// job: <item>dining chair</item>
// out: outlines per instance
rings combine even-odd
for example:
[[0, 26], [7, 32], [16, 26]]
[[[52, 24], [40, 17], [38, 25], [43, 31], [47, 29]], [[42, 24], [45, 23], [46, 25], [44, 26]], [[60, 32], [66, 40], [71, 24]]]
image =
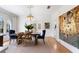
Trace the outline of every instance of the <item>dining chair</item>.
[[43, 39], [44, 45], [45, 43], [45, 38], [46, 30], [42, 30], [42, 35], [38, 35], [37, 39]]
[[9, 30], [9, 32], [10, 42], [11, 44], [11, 40], [13, 40], [17, 39], [17, 35], [15, 34], [15, 30]]

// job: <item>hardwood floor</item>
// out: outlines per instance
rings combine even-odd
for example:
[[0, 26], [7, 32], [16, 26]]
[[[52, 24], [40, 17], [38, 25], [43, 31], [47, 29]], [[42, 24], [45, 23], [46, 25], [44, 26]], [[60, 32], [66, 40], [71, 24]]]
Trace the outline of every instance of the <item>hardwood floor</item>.
[[9, 53], [70, 53], [70, 51], [59, 43], [53, 38], [51, 37], [46, 37], [45, 41], [46, 41], [45, 45], [42, 40], [38, 40], [39, 44], [35, 46], [34, 43], [34, 41], [26, 43], [25, 45], [19, 44], [21, 45], [18, 45], [14, 42], [12, 42], [9, 46], [9, 47], [6, 52]]
[[46, 39], [47, 43], [51, 48], [52, 46], [52, 50], [53, 49], [59, 53], [70, 53], [72, 51], [70, 51], [58, 42], [54, 39], [56, 38], [48, 37]]

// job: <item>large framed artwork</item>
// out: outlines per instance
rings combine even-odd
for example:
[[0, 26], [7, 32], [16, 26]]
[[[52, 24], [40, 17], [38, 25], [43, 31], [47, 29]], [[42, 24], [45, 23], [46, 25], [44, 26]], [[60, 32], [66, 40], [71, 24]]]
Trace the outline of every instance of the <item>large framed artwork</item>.
[[45, 24], [45, 29], [50, 29], [50, 23], [49, 22], [45, 22], [44, 26]]
[[59, 35], [60, 39], [70, 44], [75, 47], [79, 48], [79, 6], [76, 7], [69, 11], [59, 16]]

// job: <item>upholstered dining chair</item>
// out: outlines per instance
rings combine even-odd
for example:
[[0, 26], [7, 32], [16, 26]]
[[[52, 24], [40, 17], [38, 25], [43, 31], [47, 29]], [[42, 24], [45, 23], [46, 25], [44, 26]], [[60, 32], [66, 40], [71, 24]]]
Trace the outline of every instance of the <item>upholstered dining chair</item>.
[[9, 30], [9, 32], [10, 42], [11, 44], [11, 40], [13, 40], [17, 39], [17, 35], [15, 34], [15, 30]]
[[45, 38], [46, 30], [42, 30], [42, 35], [38, 35], [37, 39], [43, 39], [44, 45], [45, 43]]

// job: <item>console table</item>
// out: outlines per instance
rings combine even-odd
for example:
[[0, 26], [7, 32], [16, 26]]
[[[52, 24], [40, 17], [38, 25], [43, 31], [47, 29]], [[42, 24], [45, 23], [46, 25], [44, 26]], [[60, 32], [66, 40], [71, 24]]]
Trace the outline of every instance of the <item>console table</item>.
[[3, 46], [3, 36], [7, 35], [6, 34], [2, 34], [4, 33], [0, 34], [0, 46]]

